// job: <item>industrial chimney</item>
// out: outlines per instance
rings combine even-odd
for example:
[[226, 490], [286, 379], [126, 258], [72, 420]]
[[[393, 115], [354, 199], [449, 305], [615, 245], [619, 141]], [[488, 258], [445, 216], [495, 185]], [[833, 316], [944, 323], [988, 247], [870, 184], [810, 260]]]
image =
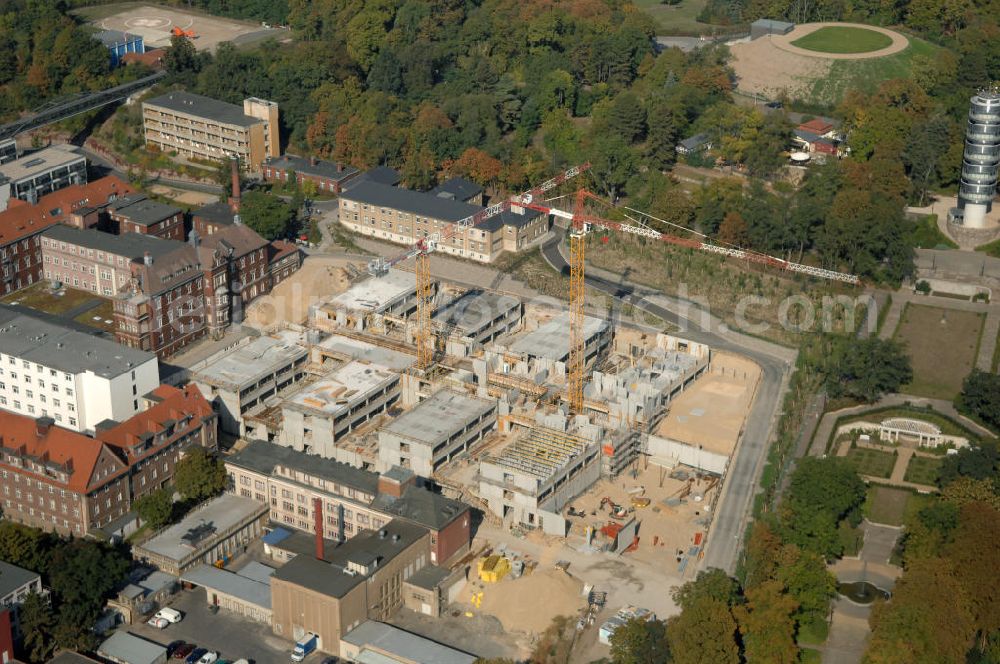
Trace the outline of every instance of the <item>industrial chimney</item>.
[[313, 498], [314, 516], [315, 544], [315, 557], [321, 561], [325, 559], [324, 530], [322, 500], [319, 498]]
[[240, 202], [241, 194], [240, 189], [239, 166], [239, 159], [233, 156], [230, 161], [231, 166], [232, 188], [232, 194], [229, 200], [230, 207], [235, 214], [240, 211]]

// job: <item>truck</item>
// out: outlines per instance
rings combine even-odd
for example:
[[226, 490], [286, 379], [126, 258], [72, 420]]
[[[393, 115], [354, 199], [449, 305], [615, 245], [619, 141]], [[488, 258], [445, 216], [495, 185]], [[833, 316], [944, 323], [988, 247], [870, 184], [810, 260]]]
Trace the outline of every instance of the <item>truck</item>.
[[318, 637], [314, 634], [308, 634], [297, 642], [291, 654], [291, 660], [297, 662], [303, 661], [310, 653], [316, 649]]

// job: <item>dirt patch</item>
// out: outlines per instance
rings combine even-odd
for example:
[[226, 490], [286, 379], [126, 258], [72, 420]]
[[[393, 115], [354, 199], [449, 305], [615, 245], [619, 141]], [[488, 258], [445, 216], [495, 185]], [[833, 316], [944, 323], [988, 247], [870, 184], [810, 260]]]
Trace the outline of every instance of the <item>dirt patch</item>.
[[913, 381], [900, 390], [904, 393], [950, 400], [958, 394], [965, 378], [973, 367], [976, 360], [982, 330], [985, 318], [985, 314], [907, 303], [893, 338], [906, 343], [913, 370]]
[[154, 194], [166, 197], [178, 203], [194, 207], [200, 207], [217, 201], [219, 195], [202, 192], [189, 191], [162, 185], [152, 185], [149, 190]]
[[586, 606], [586, 600], [582, 595], [583, 583], [569, 574], [556, 569], [547, 569], [514, 579], [506, 579], [496, 584], [472, 583], [471, 588], [484, 593], [479, 611], [495, 616], [501, 623], [506, 631], [541, 632], [558, 616], [577, 616]]
[[350, 284], [348, 272], [343, 261], [324, 257], [308, 256], [297, 272], [274, 288], [270, 294], [257, 299], [248, 307], [245, 321], [248, 325], [259, 328], [266, 328], [281, 321], [301, 324], [307, 320], [310, 306], [318, 304], [346, 290]]

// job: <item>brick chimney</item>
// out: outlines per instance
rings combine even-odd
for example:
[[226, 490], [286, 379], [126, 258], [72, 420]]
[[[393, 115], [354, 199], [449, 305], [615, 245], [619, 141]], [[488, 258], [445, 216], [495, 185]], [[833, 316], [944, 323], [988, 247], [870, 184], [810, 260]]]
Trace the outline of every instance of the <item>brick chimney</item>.
[[229, 200], [230, 207], [234, 213], [239, 212], [240, 208], [240, 201], [241, 197], [239, 171], [239, 160], [235, 157], [230, 160], [231, 166], [232, 188], [232, 194]]
[[377, 488], [378, 492], [392, 497], [399, 498], [403, 495], [408, 487], [414, 485], [416, 477], [413, 472], [398, 466], [394, 466], [387, 472], [379, 475], [378, 479]]
[[313, 498], [314, 516], [315, 544], [315, 557], [321, 561], [325, 559], [324, 528], [322, 500], [319, 498]]

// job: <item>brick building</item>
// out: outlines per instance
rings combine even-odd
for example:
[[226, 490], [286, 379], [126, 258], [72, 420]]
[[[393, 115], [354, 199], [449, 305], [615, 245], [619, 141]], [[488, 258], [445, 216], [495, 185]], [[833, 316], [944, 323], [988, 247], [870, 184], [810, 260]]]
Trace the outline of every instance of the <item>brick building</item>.
[[152, 200], [143, 194], [129, 194], [110, 204], [108, 210], [114, 232], [121, 234], [136, 233], [181, 241], [185, 239], [183, 211], [179, 208]]
[[272, 288], [292, 275], [301, 266], [302, 257], [298, 247], [292, 243], [276, 239], [269, 244], [269, 268]]
[[285, 154], [278, 157], [268, 157], [261, 166], [262, 173], [266, 181], [287, 183], [292, 172], [300, 185], [307, 181], [315, 184], [318, 191], [338, 194], [342, 191], [345, 184], [359, 175], [360, 171], [352, 166], [321, 160], [314, 157], [302, 157], [289, 154]]
[[127, 288], [116, 296], [113, 303], [116, 339], [124, 345], [153, 352], [162, 358], [171, 355], [190, 343], [205, 335], [207, 331], [204, 300], [205, 276], [196, 248], [185, 243], [159, 259], [149, 253], [144, 255], [143, 260], [132, 263], [132, 280]]
[[111, 421], [104, 423], [93, 437], [57, 426], [50, 417], [35, 418], [0, 411], [0, 474], [5, 518], [66, 535], [83, 536], [94, 528], [105, 527], [127, 514], [134, 498], [154, 490], [168, 481], [183, 450], [194, 444], [215, 448], [217, 418], [195, 387], [182, 390], [162, 385], [147, 398], [151, 405], [147, 410], [119, 424]]
[[120, 196], [133, 191], [126, 183], [116, 177], [110, 176], [85, 185], [73, 185], [44, 196], [35, 206], [13, 199], [7, 210], [0, 214], [0, 265], [2, 276], [0, 283], [0, 295], [7, 294], [28, 286], [42, 278], [43, 266], [40, 234], [48, 228], [60, 222], [82, 227], [97, 225], [101, 210]]

